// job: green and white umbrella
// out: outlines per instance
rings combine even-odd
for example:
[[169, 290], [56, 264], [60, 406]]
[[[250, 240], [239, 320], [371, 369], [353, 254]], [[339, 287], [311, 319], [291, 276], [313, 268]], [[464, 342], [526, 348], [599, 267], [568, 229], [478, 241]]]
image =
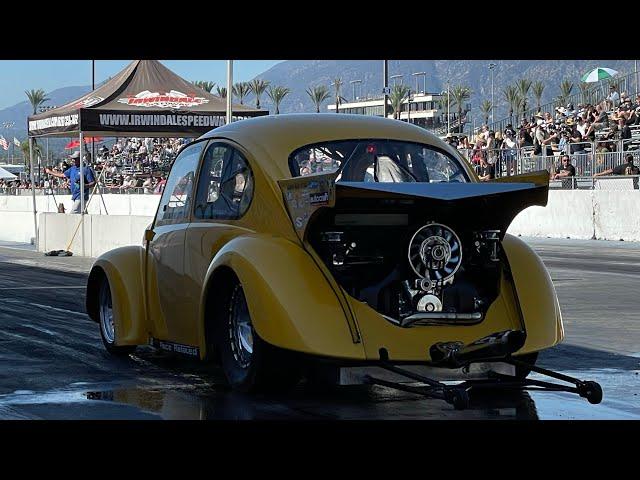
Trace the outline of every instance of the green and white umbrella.
[[611, 78], [618, 74], [618, 71], [608, 68], [601, 68], [599, 67], [587, 73], [580, 78], [582, 82], [592, 83]]

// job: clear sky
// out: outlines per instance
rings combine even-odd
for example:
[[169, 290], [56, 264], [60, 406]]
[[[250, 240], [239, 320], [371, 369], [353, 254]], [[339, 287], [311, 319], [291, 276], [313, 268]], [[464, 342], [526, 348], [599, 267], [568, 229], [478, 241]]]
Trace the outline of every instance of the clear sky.
[[[27, 99], [24, 91], [41, 88], [48, 92], [62, 87], [91, 85], [92, 69], [91, 60], [0, 60], [0, 109], [8, 107]], [[212, 81], [219, 85], [226, 86], [226, 60], [161, 60], [163, 64], [186, 80], [201, 80]], [[281, 61], [273, 60], [234, 60], [233, 82], [247, 81], [264, 72]], [[96, 60], [95, 65], [96, 84], [121, 71], [132, 60]]]

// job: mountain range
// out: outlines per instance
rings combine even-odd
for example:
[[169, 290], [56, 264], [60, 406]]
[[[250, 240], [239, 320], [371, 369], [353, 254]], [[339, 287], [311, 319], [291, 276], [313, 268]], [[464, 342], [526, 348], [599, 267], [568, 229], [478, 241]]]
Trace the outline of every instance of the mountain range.
[[[495, 120], [506, 117], [508, 107], [502, 93], [504, 88], [522, 78], [541, 80], [546, 84], [542, 102], [548, 102], [558, 95], [560, 84], [565, 78], [574, 83], [574, 92], [578, 91], [578, 84], [582, 75], [594, 67], [608, 67], [617, 70], [622, 74], [633, 73], [634, 61], [630, 60], [457, 60], [393, 60], [389, 62], [389, 77], [402, 76], [390, 79], [390, 84], [401, 81], [415, 89], [418, 81], [418, 88], [422, 91], [425, 80], [427, 92], [440, 92], [446, 89], [447, 81], [451, 86], [462, 85], [470, 87], [472, 95], [469, 101], [472, 106], [472, 114], [479, 114], [478, 107], [484, 99], [491, 99], [491, 75], [488, 66], [492, 62], [498, 64], [494, 70], [494, 100], [496, 105]], [[380, 94], [382, 89], [383, 62], [379, 60], [292, 60], [279, 63], [257, 77], [291, 90], [280, 105], [280, 113], [313, 112], [315, 107], [306, 92], [307, 88], [319, 85], [327, 86], [332, 95], [322, 106], [321, 111], [326, 111], [326, 105], [335, 102], [333, 83], [336, 77], [342, 78], [343, 85], [340, 94], [348, 100], [352, 100], [354, 94], [359, 97]], [[13, 121], [14, 127], [1, 129], [0, 133], [10, 140], [14, 136], [24, 140], [26, 136], [26, 117], [33, 112], [31, 105], [26, 100], [0, 111], [0, 127]], [[70, 86], [48, 92], [49, 105], [62, 105], [90, 91], [90, 86]], [[274, 108], [268, 97], [265, 93], [261, 99], [262, 108]], [[253, 99], [250, 95], [245, 100], [245, 104], [254, 104]], [[61, 141], [52, 141], [56, 150]], [[413, 76], [418, 72], [425, 72], [426, 76]]]

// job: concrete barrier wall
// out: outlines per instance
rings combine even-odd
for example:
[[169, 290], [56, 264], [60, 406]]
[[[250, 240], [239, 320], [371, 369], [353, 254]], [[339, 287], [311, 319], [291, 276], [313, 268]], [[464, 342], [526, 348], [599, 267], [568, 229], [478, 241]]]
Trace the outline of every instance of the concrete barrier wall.
[[594, 230], [596, 239], [618, 240], [622, 239], [626, 241], [640, 241], [640, 190], [633, 190], [631, 191], [594, 191], [593, 202], [593, 208]]
[[[567, 191], [550, 191], [548, 205], [544, 207], [531, 207], [518, 214], [508, 229], [509, 233], [517, 235], [562, 238], [640, 241], [640, 191], [575, 190]], [[159, 200], [159, 195], [103, 195], [109, 215], [105, 215], [105, 206], [99, 196], [94, 198], [89, 207], [90, 214], [85, 219], [85, 255], [94, 256], [123, 245], [140, 244], [146, 226], [151, 222]], [[0, 240], [22, 242], [31, 242], [34, 236], [32, 201], [30, 196], [0, 196]], [[80, 215], [39, 214], [40, 251], [66, 249], [80, 220]], [[39, 212], [45, 211], [56, 212], [57, 208], [52, 196], [36, 197]], [[82, 253], [79, 231], [71, 247], [76, 256]], [[70, 196], [56, 196], [57, 202], [63, 202], [68, 209], [72, 206]]]
[[[102, 196], [96, 195], [91, 198], [87, 211], [91, 214], [134, 215], [151, 216], [155, 215], [161, 195], [150, 195], [106, 194]], [[45, 195], [37, 195], [36, 200], [37, 212], [58, 212], [57, 204], [63, 203], [67, 212], [71, 209], [73, 203], [70, 195]], [[7, 195], [0, 195], [0, 212], [6, 211], [21, 212], [32, 212], [32, 197], [28, 195], [11, 196]]]
[[0, 209], [0, 240], [7, 241], [25, 243], [33, 243], [33, 239], [35, 234], [34, 229], [34, 221], [33, 212], [24, 212], [2, 211]]
[[52, 213], [41, 213], [39, 217], [39, 243], [38, 250], [44, 252], [54, 250], [71, 250], [74, 255], [96, 257], [109, 250], [126, 245], [141, 245], [145, 228], [152, 222], [153, 216], [113, 215], [86, 215], [84, 219], [84, 246], [81, 231], [81, 216]]
[[567, 191], [553, 191], [549, 193], [549, 201], [546, 207], [530, 207], [519, 214], [510, 225], [508, 232], [517, 235], [559, 238], [640, 241], [640, 190], [615, 191], [599, 190], [583, 190]]
[[534, 206], [526, 209], [516, 216], [508, 229], [508, 233], [524, 236], [587, 239], [592, 239], [594, 234], [592, 195], [593, 191], [582, 190], [568, 191], [550, 191], [547, 207]]

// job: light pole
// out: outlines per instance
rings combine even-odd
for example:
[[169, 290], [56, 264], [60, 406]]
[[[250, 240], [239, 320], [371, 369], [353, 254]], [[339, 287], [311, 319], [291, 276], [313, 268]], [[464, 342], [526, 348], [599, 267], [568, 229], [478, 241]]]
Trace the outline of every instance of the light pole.
[[[398, 74], [390, 77], [393, 81], [394, 80], [393, 86], [396, 86], [397, 84], [397, 82], [395, 80], [399, 78], [402, 79], [403, 77], [403, 75], [402, 74]], [[402, 84], [402, 80], [401, 79], [400, 84]]]
[[[49, 143], [49, 139], [47, 136], [46, 141], [45, 164], [46, 166], [50, 165]], [[55, 105], [51, 105], [47, 106], [41, 107], [39, 109], [41, 113], [44, 112], [57, 108], [57, 106]], [[38, 167], [38, 172], [39, 180], [37, 181], [40, 181], [40, 172], [41, 160], [41, 156], [39, 156]], [[80, 146], [78, 150], [82, 151], [82, 146]]]
[[231, 123], [232, 119], [232, 100], [233, 92], [232, 94], [233, 80], [233, 60], [227, 60], [227, 87], [226, 110], [226, 124]]
[[389, 92], [388, 85], [388, 60], [383, 60], [383, 85], [384, 103], [383, 107], [384, 119], [388, 118], [388, 96]]
[[357, 84], [361, 84], [362, 82], [362, 80], [353, 80], [349, 83], [352, 84], [353, 94], [353, 99], [354, 103], [356, 100], [356, 96], [355, 91], [356, 93], [356, 89], [355, 85]]
[[494, 112], [495, 108], [494, 103], [494, 78], [493, 69], [498, 65], [494, 63], [490, 63], [488, 66], [489, 69], [491, 74], [491, 107], [492, 105], [491, 114], [491, 121], [493, 124], [494, 120]]
[[423, 86], [423, 91], [422, 93], [426, 94], [426, 72], [416, 72], [411, 75], [416, 77], [416, 85], [415, 92], [418, 93], [420, 92], [418, 85], [418, 77], [422, 75], [424, 83]]
[[450, 132], [450, 101], [449, 86], [449, 82], [447, 81], [446, 85], [447, 89], [446, 91], [442, 91], [440, 95], [446, 95], [447, 97], [447, 134], [451, 133]]

